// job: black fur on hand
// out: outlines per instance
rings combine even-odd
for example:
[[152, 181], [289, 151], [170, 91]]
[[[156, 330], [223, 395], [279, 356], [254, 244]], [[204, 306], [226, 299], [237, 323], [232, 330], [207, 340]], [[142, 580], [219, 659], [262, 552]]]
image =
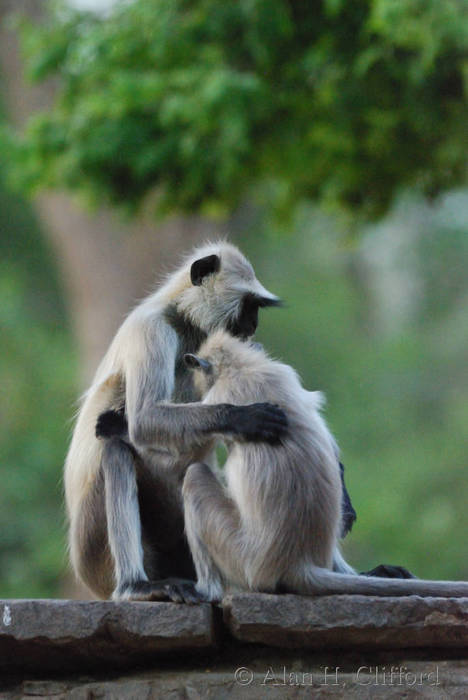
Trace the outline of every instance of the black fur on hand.
[[96, 422], [95, 433], [97, 438], [109, 438], [115, 436], [121, 437], [127, 434], [128, 427], [123, 408], [119, 411], [109, 410], [100, 414]]
[[233, 406], [231, 410], [232, 432], [240, 436], [247, 442], [267, 442], [271, 444], [277, 444], [286, 433], [288, 424], [286, 414], [279, 406], [268, 403], [258, 403], [245, 406]]

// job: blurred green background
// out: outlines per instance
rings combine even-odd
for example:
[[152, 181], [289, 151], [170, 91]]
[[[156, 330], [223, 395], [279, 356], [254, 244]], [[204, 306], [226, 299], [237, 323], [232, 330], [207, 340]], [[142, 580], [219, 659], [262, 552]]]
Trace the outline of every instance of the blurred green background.
[[[468, 306], [468, 199], [466, 158], [468, 17], [466, 4], [450, 1], [288, 2], [277, 0], [226, 1], [138, 0], [122, 4], [76, 1], [74, 7], [23, 0], [1, 9], [0, 59], [4, 122], [0, 137], [2, 164], [0, 187], [1, 384], [0, 597], [80, 595], [68, 575], [61, 473], [76, 403], [123, 316], [188, 247], [217, 233], [228, 235], [249, 256], [263, 284], [286, 300], [285, 308], [263, 312], [258, 336], [271, 352], [297, 368], [307, 388], [324, 390], [328, 400], [326, 415], [342, 449], [347, 483], [359, 519], [344, 544], [345, 557], [361, 571], [382, 562], [404, 565], [425, 578], [468, 578], [467, 382]], [[22, 81], [23, 65], [35, 86]], [[22, 37], [24, 59], [20, 58], [17, 36]]]

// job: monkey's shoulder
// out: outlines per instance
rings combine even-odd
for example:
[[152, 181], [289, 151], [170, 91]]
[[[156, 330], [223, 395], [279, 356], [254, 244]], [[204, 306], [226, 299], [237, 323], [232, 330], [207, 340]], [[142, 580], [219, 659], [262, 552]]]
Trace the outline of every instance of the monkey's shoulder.
[[143, 303], [132, 311], [121, 326], [107, 355], [113, 355], [119, 364], [134, 364], [140, 359], [146, 361], [150, 357], [152, 362], [166, 363], [171, 353], [176, 353], [178, 342], [177, 329], [173, 327], [165, 315], [165, 307]]

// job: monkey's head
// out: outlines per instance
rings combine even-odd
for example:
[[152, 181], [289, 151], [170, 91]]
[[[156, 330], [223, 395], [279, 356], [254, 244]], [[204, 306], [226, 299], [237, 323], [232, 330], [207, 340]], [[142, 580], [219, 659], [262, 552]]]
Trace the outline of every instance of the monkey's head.
[[260, 344], [250, 341], [243, 341], [222, 330], [218, 330], [207, 338], [200, 348], [197, 354], [188, 353], [184, 355], [184, 360], [187, 367], [194, 371], [194, 383], [203, 397], [217, 383], [222, 390], [222, 385], [231, 393], [238, 391], [242, 397], [245, 392], [245, 386], [270, 360]]
[[252, 265], [235, 246], [222, 241], [217, 243], [209, 244], [196, 250], [190, 257], [185, 267], [184, 285], [177, 297], [176, 304], [179, 311], [189, 318], [191, 322], [205, 332], [210, 333], [218, 329], [228, 330], [232, 335], [245, 339], [254, 335], [258, 324], [258, 312], [261, 308], [281, 305], [278, 297], [266, 290], [256, 277]]

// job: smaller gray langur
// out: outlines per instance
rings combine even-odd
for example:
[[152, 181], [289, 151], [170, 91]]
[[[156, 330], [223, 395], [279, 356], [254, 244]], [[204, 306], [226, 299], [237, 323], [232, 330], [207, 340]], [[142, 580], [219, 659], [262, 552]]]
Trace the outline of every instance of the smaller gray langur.
[[415, 594], [425, 596], [468, 596], [468, 583], [382, 578], [359, 575], [346, 563], [339, 551], [338, 542], [342, 526], [342, 491], [337, 446], [320, 412], [323, 402], [322, 393], [305, 391], [292, 367], [269, 358], [261, 348], [233, 337], [222, 331], [217, 331], [207, 339], [197, 354], [187, 353], [184, 360], [195, 372], [195, 385], [203, 397], [203, 405], [226, 403], [237, 405], [265, 402], [279, 406], [287, 415], [288, 429], [278, 445], [240, 442], [235, 435], [223, 436], [228, 443], [228, 457], [224, 468], [226, 483], [225, 487], [205, 463], [195, 463], [189, 467], [184, 478], [183, 493], [186, 531], [198, 577], [197, 590], [204, 600], [217, 601], [230, 589], [271, 592], [282, 591], [300, 594], [361, 594], [391, 596]]

